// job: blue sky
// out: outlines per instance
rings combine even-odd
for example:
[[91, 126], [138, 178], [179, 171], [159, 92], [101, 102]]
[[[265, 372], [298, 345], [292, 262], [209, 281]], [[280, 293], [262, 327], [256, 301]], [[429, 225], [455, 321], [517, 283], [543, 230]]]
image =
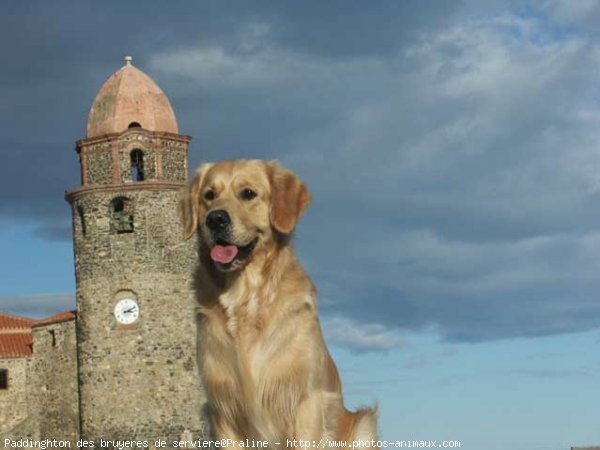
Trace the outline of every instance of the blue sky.
[[192, 135], [191, 164], [236, 157], [277, 158], [306, 179], [315, 200], [299, 227], [295, 247], [319, 288], [324, 330], [342, 373], [349, 406], [380, 402], [383, 439], [459, 440], [466, 449], [565, 449], [572, 445], [600, 444], [598, 421], [600, 355], [600, 207], [600, 33], [599, 1], [439, 1], [171, 2], [2, 2], [0, 20], [0, 47], [9, 62], [0, 71], [1, 156], [0, 199], [0, 310], [39, 317], [73, 307], [74, 283], [69, 211], [63, 192], [79, 185], [79, 174], [74, 142], [84, 136], [88, 108], [104, 80], [122, 65], [123, 55], [132, 54], [136, 65], [155, 79], [171, 99], [182, 133]]

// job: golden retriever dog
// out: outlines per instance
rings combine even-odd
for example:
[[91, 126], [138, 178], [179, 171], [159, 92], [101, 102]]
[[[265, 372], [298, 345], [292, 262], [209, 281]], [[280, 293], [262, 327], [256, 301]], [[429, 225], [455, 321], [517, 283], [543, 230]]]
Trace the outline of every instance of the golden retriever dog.
[[253, 439], [267, 441], [272, 448], [290, 446], [290, 440], [301, 439], [325, 446], [325, 439], [346, 440], [349, 447], [353, 441], [376, 439], [376, 410], [365, 408], [352, 413], [344, 407], [339, 374], [324, 341], [318, 317], [316, 291], [314, 285], [297, 260], [290, 242], [295, 226], [309, 204], [311, 197], [304, 183], [293, 173], [274, 162], [255, 160], [239, 160], [202, 164], [185, 192], [180, 205], [187, 237], [197, 233], [199, 246], [199, 263], [194, 281], [198, 305], [198, 363], [207, 393], [214, 438], [232, 440]]

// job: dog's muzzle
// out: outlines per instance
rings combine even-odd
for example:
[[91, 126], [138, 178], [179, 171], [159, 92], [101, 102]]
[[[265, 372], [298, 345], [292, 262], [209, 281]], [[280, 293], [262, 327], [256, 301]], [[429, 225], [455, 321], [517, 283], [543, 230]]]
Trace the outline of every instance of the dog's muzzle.
[[232, 223], [231, 218], [226, 210], [221, 209], [212, 211], [206, 216], [205, 225], [211, 235], [213, 243], [210, 248], [210, 256], [220, 269], [227, 271], [237, 269], [243, 266], [248, 260], [258, 241], [257, 237], [250, 242], [245, 244], [235, 243], [231, 241], [231, 233]]

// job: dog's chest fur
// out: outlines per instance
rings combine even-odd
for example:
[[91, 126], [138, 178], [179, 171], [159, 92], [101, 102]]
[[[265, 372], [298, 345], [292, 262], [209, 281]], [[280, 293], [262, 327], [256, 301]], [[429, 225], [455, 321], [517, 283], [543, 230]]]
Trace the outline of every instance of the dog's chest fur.
[[208, 314], [201, 332], [199, 344], [206, 356], [199, 359], [205, 375], [214, 376], [222, 381], [226, 379], [243, 390], [243, 385], [252, 385], [252, 391], [261, 392], [259, 386], [268, 382], [268, 378], [279, 378], [288, 376], [278, 372], [282, 358], [287, 360], [290, 341], [303, 334], [298, 325], [308, 322], [283, 321], [281, 317], [299, 314], [293, 311], [301, 307], [301, 301], [293, 301], [282, 293], [278, 280], [285, 279], [282, 270], [285, 265], [278, 266], [278, 270], [272, 271], [267, 283], [261, 267], [251, 266], [246, 268], [243, 276], [218, 296], [218, 306]]
[[260, 311], [261, 303], [265, 303], [266, 299], [259, 298], [264, 295], [261, 289], [259, 274], [252, 270], [248, 270], [244, 277], [235, 284], [227, 291], [218, 296], [218, 300], [224, 312], [226, 321], [226, 327], [231, 336], [239, 338], [241, 333], [245, 333], [257, 331], [261, 328], [262, 324]]

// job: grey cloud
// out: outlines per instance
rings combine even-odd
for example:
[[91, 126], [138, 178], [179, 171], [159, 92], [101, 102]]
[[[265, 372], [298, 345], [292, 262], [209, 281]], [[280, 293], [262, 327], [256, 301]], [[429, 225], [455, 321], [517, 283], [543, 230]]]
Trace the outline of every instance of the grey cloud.
[[323, 321], [323, 328], [327, 341], [332, 344], [348, 348], [356, 352], [379, 351], [387, 351], [402, 347], [402, 341], [395, 335], [394, 330], [378, 324], [371, 324], [360, 321], [346, 319], [339, 317], [326, 317]]
[[[428, 231], [400, 236], [391, 228], [388, 233], [379, 233], [359, 244], [352, 243], [352, 235], [362, 235], [365, 231], [350, 227], [337, 229], [335, 242], [317, 242], [315, 246], [334, 247], [330, 254], [322, 253], [317, 264], [308, 256], [310, 269], [325, 298], [335, 297], [338, 302], [323, 302], [322, 309], [325, 314], [343, 314], [361, 321], [379, 323], [390, 328], [409, 329], [417, 331], [434, 329], [448, 341], [475, 341], [522, 336], [536, 336], [595, 329], [600, 318], [600, 306], [593, 295], [599, 287], [596, 277], [598, 263], [595, 257], [599, 240], [597, 234], [576, 238], [565, 237], [537, 238], [514, 243], [498, 241], [476, 243], [448, 241]], [[306, 240], [319, 239], [319, 233], [307, 229], [308, 234], [297, 244], [300, 249]], [[329, 279], [329, 284], [320, 285], [321, 279]]]
[[[82, 137], [88, 108], [103, 80], [118, 67], [123, 53], [134, 53], [134, 63], [152, 75], [171, 98], [183, 132], [193, 136], [191, 163], [234, 157], [279, 158], [306, 179], [314, 194], [314, 203], [299, 228], [297, 248], [322, 292], [324, 314], [356, 325], [362, 336], [333, 335], [332, 339], [356, 349], [377, 348], [396, 342], [396, 331], [434, 329], [446, 340], [472, 341], [560, 333], [597, 328], [600, 306], [594, 302], [597, 236], [600, 221], [598, 167], [600, 163], [596, 77], [600, 46], [586, 18], [597, 13], [594, 4], [582, 14], [552, 0], [538, 7], [539, 14], [520, 14], [518, 8], [500, 1], [482, 8], [478, 2], [378, 2], [366, 15], [363, 7], [317, 2], [302, 9], [279, 2], [252, 9], [246, 1], [224, 7], [222, 2], [203, 2], [201, 7], [176, 2], [168, 7], [150, 1], [143, 10], [123, 2], [38, 4], [33, 7], [11, 2], [0, 29], [0, 46], [14, 56], [12, 66], [0, 75], [8, 103], [0, 106], [0, 115], [8, 130], [0, 149], [8, 170], [0, 180], [0, 213], [3, 217], [39, 219], [43, 237], [64, 238], [70, 216], [61, 192], [80, 183], [73, 141]], [[93, 17], [98, 29], [112, 29], [114, 33], [98, 33], [88, 25]]]
[[597, 21], [600, 17], [600, 3], [596, 0], [587, 0], [566, 2], [559, 0], [547, 0], [541, 3], [541, 11], [545, 14], [558, 22], [567, 26], [570, 25], [581, 26], [582, 24], [589, 28], [590, 32], [597, 28], [591, 24], [597, 24]]
[[[149, 69], [155, 53], [176, 54], [201, 45], [237, 55], [254, 55], [264, 48], [273, 48], [284, 53], [338, 59], [393, 51], [403, 45], [406, 37], [425, 27], [431, 27], [457, 9], [454, 2], [420, 2], [419, 9], [403, 3], [384, 1], [366, 8], [359, 4], [303, 2], [301, 6], [277, 2], [251, 3], [241, 1], [225, 4], [217, 1], [197, 2], [147, 2], [142, 6], [115, 1], [99, 3], [90, 1], [21, 2], [10, 0], [4, 4], [0, 24], [0, 49], [10, 60], [0, 75], [3, 102], [0, 106], [0, 119], [5, 125], [4, 142], [0, 143], [0, 156], [9, 168], [0, 179], [0, 215], [7, 217], [25, 217], [48, 223], [50, 228], [58, 226], [57, 218], [65, 214], [61, 191], [76, 186], [80, 181], [73, 141], [84, 137], [86, 115], [94, 96], [103, 81], [120, 66], [122, 56], [131, 52], [140, 68]], [[307, 129], [303, 122], [315, 123], [325, 119], [327, 110], [316, 117], [307, 112], [292, 114], [305, 108], [279, 103], [272, 109], [269, 101], [290, 86], [245, 86], [243, 93], [230, 84], [217, 91], [213, 84], [180, 83], [180, 76], [162, 77], [159, 69], [151, 73], [172, 98], [184, 132], [194, 136], [193, 150], [203, 158], [248, 152], [261, 156], [278, 153], [289, 136]], [[272, 121], [280, 131], [273, 134]], [[272, 137], [278, 139], [271, 148]], [[280, 120], [287, 113], [287, 121]], [[177, 89], [182, 84], [186, 91]]]
[[[344, 299], [346, 315], [392, 327], [419, 329], [433, 326], [446, 339], [471, 341], [569, 332], [597, 328], [600, 306], [594, 299], [597, 291], [595, 250], [597, 239], [596, 176], [587, 170], [597, 166], [597, 133], [595, 108], [575, 92], [596, 57], [582, 57], [598, 45], [579, 39], [538, 41], [541, 23], [514, 18], [511, 25], [531, 34], [523, 43], [506, 31], [510, 16], [497, 23], [471, 22], [434, 34], [410, 51], [417, 60], [417, 75], [404, 76], [404, 88], [397, 97], [387, 83], [391, 100], [361, 108], [336, 125], [327, 149], [312, 138], [309, 153], [299, 149], [289, 159], [307, 174], [320, 173], [313, 185], [337, 201], [337, 207], [315, 213], [330, 220], [305, 224], [312, 251], [333, 246], [334, 256], [310, 261], [318, 278], [336, 279]], [[435, 70], [451, 63], [462, 70]], [[410, 93], [418, 93], [423, 99], [410, 99]], [[406, 109], [413, 109], [414, 117], [406, 117]], [[327, 167], [327, 175], [318, 171], [317, 167]], [[334, 242], [321, 236], [337, 236]]]
[[0, 297], [0, 310], [12, 314], [32, 318], [42, 318], [50, 316], [59, 312], [75, 309], [75, 296], [72, 294], [46, 294], [44, 295], [21, 296], [11, 297]]

